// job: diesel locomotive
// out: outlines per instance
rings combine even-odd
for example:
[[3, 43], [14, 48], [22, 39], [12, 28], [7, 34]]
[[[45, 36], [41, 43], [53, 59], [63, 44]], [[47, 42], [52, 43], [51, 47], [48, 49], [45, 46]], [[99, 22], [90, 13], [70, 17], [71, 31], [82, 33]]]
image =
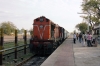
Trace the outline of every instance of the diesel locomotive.
[[53, 51], [53, 49], [58, 47], [68, 36], [68, 31], [66, 30], [62, 27], [57, 24], [56, 24], [52, 21], [44, 16], [41, 16], [33, 20], [33, 35], [31, 39], [30, 40], [30, 48], [31, 52], [35, 52], [37, 54], [51, 54]]

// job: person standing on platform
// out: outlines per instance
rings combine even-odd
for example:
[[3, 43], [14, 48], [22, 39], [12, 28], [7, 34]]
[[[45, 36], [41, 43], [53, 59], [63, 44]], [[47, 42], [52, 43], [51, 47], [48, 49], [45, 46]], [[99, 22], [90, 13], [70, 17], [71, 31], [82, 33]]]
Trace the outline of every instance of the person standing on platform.
[[85, 34], [83, 32], [82, 37], [82, 46], [85, 46]]
[[78, 41], [79, 34], [78, 36], [78, 32], [76, 35]]
[[80, 32], [79, 37], [79, 41], [81, 44], [82, 38], [82, 34]]
[[91, 36], [90, 32], [88, 32], [87, 37], [87, 45], [88, 47], [92, 47], [92, 42], [91, 44], [92, 38], [92, 34]]
[[85, 34], [84, 39], [85, 37], [85, 43], [87, 41], [87, 37], [86, 39], [87, 35], [85, 32], [84, 36]]
[[74, 32], [73, 37], [73, 41], [75, 45], [76, 43], [76, 34]]

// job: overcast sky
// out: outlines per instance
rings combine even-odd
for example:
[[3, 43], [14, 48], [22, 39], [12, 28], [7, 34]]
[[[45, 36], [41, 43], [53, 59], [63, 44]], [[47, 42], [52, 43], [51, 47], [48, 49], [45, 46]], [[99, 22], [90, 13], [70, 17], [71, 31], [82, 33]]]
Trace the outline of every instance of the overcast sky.
[[19, 29], [23, 28], [28, 29], [32, 28], [33, 26], [32, 27], [33, 21], [34, 19], [40, 16], [44, 16], [50, 19], [57, 24], [64, 27], [64, 28], [70, 32], [73, 32], [71, 31], [75, 30], [75, 25], [81, 22], [82, 22], [82, 18], [79, 16], [81, 15], [76, 13], [81, 12], [81, 6], [80, 6], [82, 2], [82, 0], [0, 0], [0, 23], [4, 21], [10, 21], [14, 23]]

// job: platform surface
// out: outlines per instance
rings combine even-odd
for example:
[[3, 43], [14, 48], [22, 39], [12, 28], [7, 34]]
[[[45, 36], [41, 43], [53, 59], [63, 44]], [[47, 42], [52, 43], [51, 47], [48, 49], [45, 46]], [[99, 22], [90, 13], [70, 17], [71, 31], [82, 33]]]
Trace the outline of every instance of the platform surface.
[[78, 43], [80, 42], [77, 40], [75, 45], [73, 42], [73, 39], [68, 39], [64, 41], [63, 44], [60, 45], [48, 58], [48, 60], [47, 58], [41, 66], [100, 66], [100, 45], [99, 43], [97, 47], [87, 47], [85, 43], [85, 47], [82, 46], [82, 43]]
[[55, 50], [49, 57], [41, 66], [74, 66], [75, 65], [74, 60], [74, 55], [73, 48], [73, 44], [70, 43], [70, 40], [66, 40]]

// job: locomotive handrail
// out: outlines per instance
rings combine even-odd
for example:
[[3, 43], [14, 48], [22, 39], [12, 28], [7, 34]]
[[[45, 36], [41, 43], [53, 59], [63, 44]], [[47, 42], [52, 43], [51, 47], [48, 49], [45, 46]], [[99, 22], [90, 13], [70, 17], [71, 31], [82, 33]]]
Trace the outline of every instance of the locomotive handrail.
[[[8, 51], [13, 49], [18, 48], [25, 46], [25, 45], [22, 45], [18, 46], [6, 49], [0, 50], [0, 52]], [[28, 45], [30, 44], [26, 44], [26, 47]]]

